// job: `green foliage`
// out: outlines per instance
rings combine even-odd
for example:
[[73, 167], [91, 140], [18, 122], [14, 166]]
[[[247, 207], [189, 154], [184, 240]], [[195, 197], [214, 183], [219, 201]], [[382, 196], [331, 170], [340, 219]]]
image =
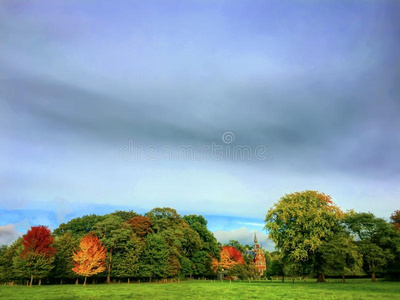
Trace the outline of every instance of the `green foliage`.
[[286, 271], [290, 273], [298, 273], [302, 274], [317, 273], [321, 273], [323, 269], [320, 248], [324, 241], [329, 240], [336, 232], [340, 230], [340, 222], [342, 217], [342, 213], [338, 207], [334, 205], [329, 196], [315, 191], [305, 191], [286, 195], [283, 197], [267, 212], [265, 229], [269, 231], [270, 238], [274, 241], [277, 248], [281, 251], [286, 263]]
[[22, 252], [23, 248], [22, 243], [22, 238], [19, 238], [9, 246], [7, 247], [2, 247], [2, 254], [0, 257], [0, 282], [8, 282], [12, 281], [17, 278], [18, 278], [18, 274], [14, 268], [14, 264], [13, 263], [15, 258], [20, 256]]
[[110, 214], [110, 215], [119, 217], [123, 222], [127, 222], [128, 221], [134, 217], [138, 216], [139, 215], [135, 212], [131, 210], [129, 211], [116, 211]]
[[121, 278], [139, 277], [139, 259], [145, 245], [145, 242], [140, 238], [134, 235], [131, 231], [126, 229], [122, 229], [119, 235], [118, 245], [116, 249], [114, 249], [113, 264], [112, 276]]
[[75, 278], [76, 274], [71, 270], [74, 266], [73, 260], [72, 258], [74, 250], [78, 247], [79, 242], [76, 238], [75, 239], [69, 231], [65, 234], [57, 237], [54, 242], [53, 245], [56, 249], [55, 261], [54, 262], [55, 267], [53, 270], [52, 275], [56, 278], [64, 279], [68, 279]]
[[189, 224], [192, 229], [198, 233], [203, 244], [203, 248], [205, 252], [206, 251], [211, 254], [211, 256], [216, 258], [219, 257], [221, 249], [220, 245], [217, 241], [213, 234], [207, 229], [206, 225], [205, 225], [200, 222], [195, 222]]
[[56, 229], [52, 232], [55, 236], [59, 236], [63, 235], [68, 232], [73, 236], [79, 238], [83, 237], [89, 233], [94, 230], [94, 225], [97, 223], [102, 221], [106, 216], [101, 216], [93, 214], [89, 215], [86, 215], [82, 217], [72, 219], [67, 223], [63, 223]]
[[127, 228], [122, 228], [123, 223], [123, 219], [119, 216], [114, 214], [110, 214], [104, 216], [101, 221], [94, 225], [94, 231], [101, 241], [107, 250], [107, 259], [106, 263], [107, 277], [107, 282], [110, 283], [111, 274], [114, 263], [113, 256], [115, 250], [119, 245], [121, 241], [127, 238], [127, 234], [129, 237], [131, 230]]
[[362, 265], [362, 257], [359, 252], [358, 248], [351, 237], [346, 232], [342, 232], [335, 235], [330, 239], [322, 244], [320, 250], [322, 256], [323, 264], [323, 273], [330, 275], [340, 275], [344, 277], [346, 275], [353, 275], [359, 271]]
[[400, 232], [396, 230], [394, 226], [383, 219], [375, 217], [372, 213], [353, 213], [347, 214], [344, 221], [349, 231], [356, 237], [358, 246], [364, 262], [364, 269], [371, 274], [373, 280], [375, 280], [375, 272], [381, 272], [385, 273], [385, 267], [396, 260], [400, 253]]
[[181, 267], [180, 274], [182, 277], [191, 277], [193, 274], [193, 264], [191, 260], [190, 259], [186, 257], [182, 257], [180, 263]]
[[41, 279], [48, 276], [50, 272], [53, 268], [54, 256], [50, 257], [46, 257], [44, 254], [28, 253], [22, 258], [21, 256], [17, 256], [13, 258], [13, 265], [16, 278], [22, 279], [31, 278], [29, 277]]
[[271, 253], [271, 264], [269, 268], [267, 268], [267, 275], [268, 277], [273, 276], [282, 276], [282, 277], [284, 281], [285, 271], [284, 266], [285, 268], [284, 262], [279, 252], [277, 251], [275, 251]]
[[227, 243], [223, 245], [226, 246], [232, 246], [239, 250], [240, 252], [244, 253], [246, 251], [246, 247], [241, 244], [236, 240], [231, 240]]
[[168, 267], [169, 262], [168, 259], [170, 255], [168, 245], [164, 238], [159, 234], [153, 233], [146, 236], [146, 244], [140, 257], [139, 268], [139, 277], [158, 278], [162, 278], [167, 277], [168, 273]]

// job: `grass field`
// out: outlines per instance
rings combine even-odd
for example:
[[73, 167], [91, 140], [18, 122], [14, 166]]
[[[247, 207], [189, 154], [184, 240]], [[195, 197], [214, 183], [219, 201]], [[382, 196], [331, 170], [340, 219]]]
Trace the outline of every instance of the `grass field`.
[[400, 283], [384, 281], [373, 283], [368, 280], [350, 280], [346, 283], [334, 282], [319, 284], [312, 282], [288, 282], [284, 283], [278, 282], [222, 282], [200, 281], [195, 280], [176, 283], [164, 283], [114, 284], [108, 285], [104, 284], [81, 286], [83, 285], [49, 285], [35, 286], [31, 288], [24, 286], [0, 286], [0, 299], [106, 299], [232, 299], [376, 299], [400, 299]]

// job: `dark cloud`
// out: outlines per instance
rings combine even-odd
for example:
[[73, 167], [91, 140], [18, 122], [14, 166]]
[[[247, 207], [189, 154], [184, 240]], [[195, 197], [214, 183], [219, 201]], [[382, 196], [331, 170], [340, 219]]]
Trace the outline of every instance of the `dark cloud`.
[[[148, 203], [162, 197], [184, 203], [178, 196], [195, 199], [187, 187], [197, 191], [197, 204], [204, 198], [211, 203], [215, 197], [236, 197], [235, 214], [250, 200], [263, 204], [265, 193], [283, 194], [294, 189], [314, 187], [335, 190], [338, 179], [349, 178], [341, 193], [355, 199], [353, 185], [375, 198], [379, 187], [386, 190], [386, 201], [393, 206], [397, 186], [391, 185], [400, 175], [400, 136], [398, 132], [400, 125], [400, 11], [398, 1], [342, 1], [312, 4], [302, 1], [293, 6], [290, 1], [256, 3], [239, 1], [234, 5], [187, 4], [181, 7], [142, 2], [115, 4], [103, 3], [72, 1], [63, 5], [48, 1], [31, 3], [8, 1], [0, 5], [0, 34], [4, 39], [0, 51], [0, 136], [3, 142], [0, 152], [2, 156], [1, 182], [8, 192], [0, 201], [18, 200], [25, 207], [31, 199], [70, 199], [82, 194], [80, 183], [85, 182], [86, 193], [81, 198], [95, 199], [99, 180], [109, 195], [126, 199], [133, 189], [140, 191], [137, 197], [151, 195]], [[221, 142], [221, 135], [229, 130], [237, 136], [234, 144], [251, 146], [266, 145], [269, 159], [265, 161], [231, 161], [224, 165], [211, 161], [203, 165], [159, 162], [158, 166], [145, 162], [136, 169], [113, 159], [130, 139], [140, 144], [201, 146]], [[133, 187], [130, 178], [145, 178], [145, 183]], [[314, 184], [313, 176], [327, 180], [323, 185]], [[112, 159], [104, 153], [116, 153]], [[178, 173], [187, 168], [188, 174]], [[156, 177], [158, 188], [153, 188]]]

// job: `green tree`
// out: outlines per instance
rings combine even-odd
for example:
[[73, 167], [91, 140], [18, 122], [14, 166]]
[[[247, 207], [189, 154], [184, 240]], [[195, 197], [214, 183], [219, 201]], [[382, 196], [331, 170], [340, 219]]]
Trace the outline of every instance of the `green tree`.
[[102, 220], [94, 225], [94, 231], [99, 238], [103, 244], [107, 249], [107, 256], [106, 267], [107, 277], [106, 282], [109, 283], [111, 282], [111, 274], [114, 262], [113, 259], [113, 255], [115, 250], [118, 246], [119, 241], [126, 236], [126, 230], [129, 229], [122, 230], [122, 225], [124, 221], [119, 216], [112, 214], [105, 216]]
[[147, 277], [150, 281], [154, 278], [162, 278], [167, 277], [168, 273], [168, 264], [169, 252], [168, 245], [164, 238], [159, 234], [153, 233], [146, 236], [146, 244], [142, 253], [140, 257], [139, 266], [139, 277]]
[[240, 252], [244, 253], [246, 249], [247, 248], [238, 241], [236, 240], [231, 240], [227, 243], [223, 245], [226, 246], [232, 246], [239, 250]]
[[321, 258], [320, 248], [323, 242], [330, 239], [340, 225], [340, 221], [343, 215], [340, 209], [332, 202], [330, 197], [322, 193], [315, 191], [305, 191], [286, 195], [279, 200], [268, 212], [266, 219], [266, 229], [269, 233], [270, 238], [274, 241], [276, 246], [281, 252], [291, 272], [297, 272], [301, 274], [307, 274], [311, 273], [318, 274], [318, 282], [325, 282], [323, 271], [323, 261]]
[[124, 223], [125, 222], [126, 222], [139, 215], [135, 212], [131, 210], [129, 211], [119, 211], [119, 210], [109, 214], [115, 216], [116, 216], [122, 219]]
[[400, 246], [400, 234], [393, 225], [380, 218], [375, 217], [372, 213], [355, 213], [353, 212], [346, 215], [345, 222], [349, 231], [355, 236], [361, 253], [363, 257], [364, 265], [364, 269], [371, 274], [372, 281], [376, 281], [376, 273], [381, 272], [386, 273], [386, 268], [390, 262], [394, 262], [396, 255], [399, 256]]
[[76, 274], [71, 270], [74, 266], [73, 258], [72, 258], [74, 250], [78, 248], [79, 243], [77, 239], [73, 237], [71, 233], [69, 231], [63, 235], [56, 238], [53, 245], [56, 249], [56, 252], [54, 264], [55, 266], [52, 272], [52, 277], [60, 279], [61, 285], [64, 279], [69, 279], [76, 278]]
[[139, 259], [145, 245], [145, 241], [133, 233], [131, 228], [125, 224], [120, 230], [114, 237], [116, 242], [116, 246], [113, 251], [113, 266], [112, 275], [119, 278], [127, 278], [130, 283], [130, 277], [137, 277], [139, 274]]
[[362, 266], [362, 258], [354, 241], [347, 233], [343, 232], [334, 235], [331, 239], [322, 243], [320, 250], [322, 254], [324, 273], [334, 275], [338, 275], [342, 276], [343, 283], [345, 281], [345, 274], [353, 274], [359, 269], [360, 263]]
[[177, 213], [175, 209], [169, 208], [154, 208], [149, 212], [145, 215], [151, 220], [153, 230], [157, 233], [178, 226], [182, 223], [182, 219], [180, 215]]
[[73, 236], [77, 238], [80, 238], [95, 230], [94, 229], [94, 226], [105, 218], [105, 216], [101, 216], [93, 214], [89, 215], [86, 215], [82, 217], [72, 219], [68, 223], [64, 223], [60, 224], [58, 228], [53, 231], [54, 236], [61, 236], [68, 232]]
[[219, 258], [220, 253], [221, 249], [221, 245], [217, 241], [212, 232], [209, 231], [207, 227], [207, 222], [203, 216], [199, 215], [187, 215], [183, 218], [189, 225], [192, 229], [198, 233], [203, 244], [203, 250], [208, 252], [212, 256], [210, 257]]
[[270, 268], [267, 268], [267, 276], [281, 276], [282, 278], [282, 282], [284, 282], [286, 273], [285, 275], [284, 263], [280, 253], [277, 251], [275, 251], [271, 253], [271, 263]]
[[[192, 252], [187, 256], [191, 259], [195, 276], [200, 276], [214, 275], [213, 266], [213, 259], [219, 259], [221, 249], [220, 245], [217, 241], [212, 232], [207, 229], [207, 222], [203, 216], [199, 215], [187, 215], [183, 218], [190, 227], [190, 228], [196, 232], [200, 238], [201, 244], [198, 243], [197, 238], [195, 243], [192, 243]], [[189, 234], [189, 236], [195, 237], [193, 234]], [[186, 233], [185, 236], [188, 236]]]
[[13, 242], [10, 246], [6, 247], [2, 247], [2, 254], [0, 257], [0, 282], [11, 282], [17, 278], [24, 278], [24, 274], [17, 274], [13, 263], [15, 257], [19, 257], [22, 252], [23, 248], [22, 243], [22, 238], [18, 238], [17, 240]]
[[50, 272], [53, 268], [54, 257], [47, 257], [43, 254], [37, 254], [30, 252], [23, 256], [17, 256], [13, 258], [13, 265], [14, 271], [17, 277], [24, 279], [30, 277], [31, 279], [31, 285], [32, 287], [32, 282], [34, 278], [39, 278], [39, 285], [41, 285], [41, 280], [45, 277], [47, 277]]
[[0, 282], [5, 282], [7, 281], [6, 274], [6, 264], [5, 255], [7, 252], [8, 248], [6, 245], [2, 245], [1, 247], [0, 245]]
[[180, 275], [184, 277], [189, 277], [191, 278], [193, 274], [194, 270], [193, 271], [193, 267], [194, 269], [192, 261], [189, 258], [185, 257], [181, 257], [181, 261], [180, 262], [181, 266]]

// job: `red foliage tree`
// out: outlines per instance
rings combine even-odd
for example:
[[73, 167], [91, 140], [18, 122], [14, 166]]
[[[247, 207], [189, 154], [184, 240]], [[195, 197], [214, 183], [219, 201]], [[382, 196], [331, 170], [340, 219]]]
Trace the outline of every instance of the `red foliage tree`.
[[87, 277], [100, 273], [105, 271], [106, 255], [106, 249], [98, 238], [98, 237], [92, 234], [82, 237], [79, 247], [80, 249], [79, 251], [73, 254], [74, 266], [73, 271], [77, 274], [85, 277], [84, 284], [85, 286], [86, 284]]
[[400, 210], [397, 210], [391, 215], [390, 220], [391, 218], [391, 223], [394, 225], [397, 230], [400, 230]]
[[223, 246], [221, 251], [220, 258], [221, 256], [220, 262], [220, 266], [225, 269], [229, 270], [232, 267], [238, 264], [244, 265], [244, 259], [242, 254], [239, 250], [232, 246]]
[[41, 283], [41, 278], [47, 276], [50, 271], [53, 267], [52, 265], [56, 251], [56, 249], [50, 245], [54, 242], [54, 238], [51, 234], [50, 230], [45, 226], [33, 226], [23, 237], [22, 244], [24, 248], [20, 256], [22, 258], [25, 270], [30, 277], [30, 285], [31, 287], [35, 276], [36, 277], [39, 277], [39, 286]]
[[34, 226], [29, 230], [28, 230], [27, 234], [23, 236], [23, 240], [22, 243], [24, 247], [21, 257], [24, 258], [29, 254], [34, 254], [43, 255], [47, 258], [51, 257], [55, 255], [56, 249], [50, 245], [54, 242], [54, 238], [51, 234], [50, 230], [45, 226]]
[[140, 237], [143, 237], [152, 232], [151, 226], [152, 224], [151, 220], [147, 217], [141, 216], [136, 216], [126, 222], [132, 229], [135, 234]]

